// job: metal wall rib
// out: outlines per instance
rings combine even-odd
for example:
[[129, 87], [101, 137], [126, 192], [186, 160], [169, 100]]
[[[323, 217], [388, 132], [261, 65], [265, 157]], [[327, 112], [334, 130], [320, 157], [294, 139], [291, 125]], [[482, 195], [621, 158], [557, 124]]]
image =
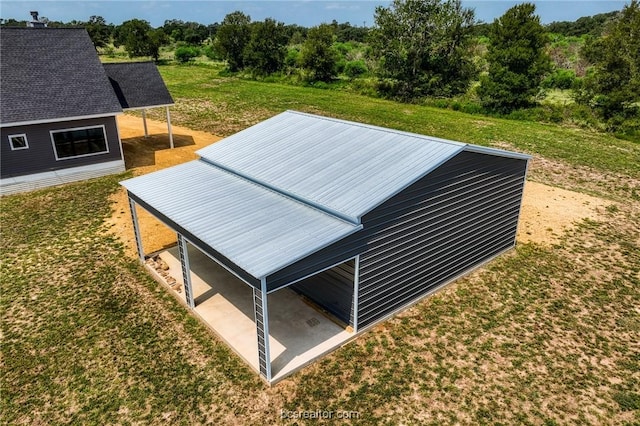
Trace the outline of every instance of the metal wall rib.
[[335, 267], [301, 281], [292, 285], [290, 288], [303, 295], [346, 324], [351, 324], [351, 316], [352, 302], [354, 287], [354, 260], [350, 260]]
[[510, 247], [514, 244], [527, 161], [463, 151], [438, 169], [363, 217], [364, 230], [359, 234], [366, 234], [368, 249], [360, 258], [359, 315], [359, 326], [367, 326], [417, 299], [431, 290]]

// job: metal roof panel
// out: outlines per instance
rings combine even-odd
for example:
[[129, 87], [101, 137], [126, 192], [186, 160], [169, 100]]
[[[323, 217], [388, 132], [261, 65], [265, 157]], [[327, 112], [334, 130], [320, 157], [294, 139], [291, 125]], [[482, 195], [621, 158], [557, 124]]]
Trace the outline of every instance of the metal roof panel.
[[357, 224], [360, 217], [465, 148], [466, 144], [372, 126], [290, 111], [287, 111], [198, 151], [205, 160], [259, 183], [331, 212], [335, 212]]
[[256, 278], [262, 278], [358, 230], [362, 227], [345, 221], [199, 160], [197, 160], [120, 182], [130, 192], [191, 233]]

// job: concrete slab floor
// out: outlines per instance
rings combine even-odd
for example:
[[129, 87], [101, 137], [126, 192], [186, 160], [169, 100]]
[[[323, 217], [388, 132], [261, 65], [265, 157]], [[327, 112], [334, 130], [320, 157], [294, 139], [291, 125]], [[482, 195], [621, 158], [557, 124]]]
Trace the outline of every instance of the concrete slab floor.
[[[254, 316], [252, 288], [194, 247], [188, 243], [188, 253], [192, 273], [191, 277], [195, 301], [195, 313], [213, 330], [239, 355], [256, 371], [258, 371], [257, 336]], [[337, 348], [356, 336], [355, 333], [347, 331], [310, 305], [292, 290], [285, 288], [268, 295], [267, 302], [268, 307], [272, 373], [272, 384]], [[183, 285], [183, 280], [177, 246], [159, 254], [169, 267], [168, 273]], [[185, 296], [183, 289], [178, 295], [184, 300]]]

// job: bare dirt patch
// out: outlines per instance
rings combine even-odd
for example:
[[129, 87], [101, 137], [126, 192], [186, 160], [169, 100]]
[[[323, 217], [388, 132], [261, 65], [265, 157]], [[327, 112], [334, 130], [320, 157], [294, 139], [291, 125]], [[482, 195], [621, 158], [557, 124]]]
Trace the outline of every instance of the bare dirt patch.
[[[528, 180], [525, 189], [517, 240], [523, 243], [532, 242], [544, 245], [556, 244], [562, 235], [584, 219], [598, 220], [604, 212], [605, 208], [614, 203], [604, 199]], [[174, 140], [176, 148], [169, 149], [166, 123], [154, 120], [147, 120], [150, 137], [145, 139], [141, 117], [125, 115], [118, 118], [127, 168], [138, 176], [198, 158], [195, 151], [221, 139], [206, 132], [197, 131], [174, 125]], [[151, 253], [176, 244], [176, 234], [143, 209], [137, 208], [145, 252]], [[111, 197], [114, 204], [114, 213], [107, 223], [111, 230], [122, 239], [130, 256], [137, 256], [126, 190], [122, 189]], [[548, 161], [541, 159], [535, 159], [530, 170], [530, 175], [541, 177], [551, 173], [555, 175], [555, 167], [550, 167]]]
[[602, 215], [606, 206], [611, 205], [610, 201], [580, 193], [546, 185], [536, 182], [528, 181], [525, 186], [520, 220], [517, 237], [517, 241], [524, 243], [533, 242], [545, 245], [550, 245], [558, 242], [561, 235], [574, 227], [576, 223], [584, 219], [598, 220]]
[[[148, 119], [147, 122], [149, 137], [145, 139], [144, 134], [143, 120], [139, 117], [128, 115], [117, 117], [127, 170], [132, 170], [134, 175], [141, 175], [199, 158], [195, 151], [222, 139], [207, 132], [196, 131], [179, 126], [173, 126], [174, 144], [175, 148], [170, 150], [167, 123]], [[124, 242], [128, 256], [136, 257], [137, 253], [127, 195], [123, 187], [111, 196], [114, 210], [112, 216], [105, 224]], [[175, 244], [177, 235], [151, 215], [140, 208], [136, 208], [143, 238], [145, 252], [150, 253]]]

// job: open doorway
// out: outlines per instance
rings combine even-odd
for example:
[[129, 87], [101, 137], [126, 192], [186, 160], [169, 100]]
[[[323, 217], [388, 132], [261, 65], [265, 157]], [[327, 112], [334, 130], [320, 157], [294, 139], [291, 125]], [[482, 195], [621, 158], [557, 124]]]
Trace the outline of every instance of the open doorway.
[[292, 289], [312, 302], [324, 311], [334, 317], [338, 323], [342, 324], [346, 327], [351, 323], [354, 287], [355, 262], [353, 259], [348, 261], [313, 276], [307, 278], [291, 286]]

